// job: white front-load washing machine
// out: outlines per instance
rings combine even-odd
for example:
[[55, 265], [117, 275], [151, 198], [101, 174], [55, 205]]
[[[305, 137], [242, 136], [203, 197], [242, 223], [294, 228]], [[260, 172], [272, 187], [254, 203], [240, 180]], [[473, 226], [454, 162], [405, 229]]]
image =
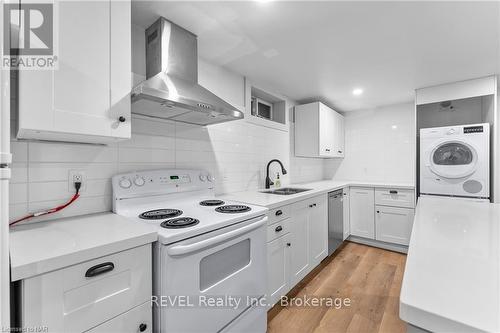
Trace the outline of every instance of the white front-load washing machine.
[[468, 197], [481, 198], [490, 198], [490, 146], [489, 123], [477, 124], [420, 129], [420, 194]]

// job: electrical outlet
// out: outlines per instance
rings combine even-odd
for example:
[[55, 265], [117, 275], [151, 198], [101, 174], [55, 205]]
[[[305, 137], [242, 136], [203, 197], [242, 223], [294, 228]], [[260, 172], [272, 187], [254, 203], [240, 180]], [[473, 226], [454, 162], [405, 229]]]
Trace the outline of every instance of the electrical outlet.
[[79, 191], [80, 193], [85, 191], [86, 189], [86, 180], [85, 171], [83, 170], [71, 170], [69, 171], [68, 182], [68, 188], [69, 192], [75, 192], [75, 188], [74, 183], [77, 182], [81, 182], [81, 186]]

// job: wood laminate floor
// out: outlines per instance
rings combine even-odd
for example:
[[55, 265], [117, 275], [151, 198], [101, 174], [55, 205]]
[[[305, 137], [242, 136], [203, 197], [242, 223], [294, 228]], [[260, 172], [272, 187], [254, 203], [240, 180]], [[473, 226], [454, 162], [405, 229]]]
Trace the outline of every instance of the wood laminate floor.
[[332, 307], [275, 307], [268, 313], [268, 333], [300, 333], [313, 332], [317, 333], [346, 332], [367, 333], [371, 332], [390, 333], [406, 332], [405, 324], [399, 318], [399, 297], [405, 263], [406, 255], [358, 244], [349, 242], [331, 259], [328, 259], [321, 264], [319, 273], [308, 281], [298, 286], [289, 294], [298, 297], [318, 298], [325, 297], [349, 298], [351, 302], [350, 306], [339, 309]]

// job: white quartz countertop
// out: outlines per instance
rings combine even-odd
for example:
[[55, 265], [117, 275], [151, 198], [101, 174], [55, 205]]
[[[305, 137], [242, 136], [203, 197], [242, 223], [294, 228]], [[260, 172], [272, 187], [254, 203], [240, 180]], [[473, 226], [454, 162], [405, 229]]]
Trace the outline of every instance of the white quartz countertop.
[[57, 220], [16, 226], [10, 229], [10, 245], [11, 275], [12, 281], [23, 279], [117, 252], [139, 246], [156, 241], [158, 236], [155, 229], [136, 223], [112, 213], [103, 213]]
[[401, 189], [413, 189], [415, 185], [407, 183], [393, 183], [369, 182], [342, 180], [327, 180], [323, 181], [285, 185], [281, 187], [306, 188], [312, 190], [290, 195], [279, 195], [260, 192], [265, 191], [265, 189], [240, 192], [236, 192], [220, 196], [228, 200], [233, 200], [266, 207], [270, 209], [289, 204], [314, 196], [350, 186], [356, 186], [377, 187]]
[[407, 259], [400, 299], [400, 317], [415, 326], [434, 332], [500, 332], [500, 310], [500, 262], [499, 243], [500, 205], [462, 199], [421, 197], [418, 202]]

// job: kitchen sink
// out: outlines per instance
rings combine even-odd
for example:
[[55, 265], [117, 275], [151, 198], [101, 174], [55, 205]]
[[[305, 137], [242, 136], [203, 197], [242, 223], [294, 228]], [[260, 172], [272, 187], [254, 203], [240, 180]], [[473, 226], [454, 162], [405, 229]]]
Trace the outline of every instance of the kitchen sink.
[[312, 189], [296, 188], [280, 188], [278, 189], [272, 190], [262, 191], [262, 193], [266, 193], [280, 195], [291, 195], [307, 191], [309, 191]]

